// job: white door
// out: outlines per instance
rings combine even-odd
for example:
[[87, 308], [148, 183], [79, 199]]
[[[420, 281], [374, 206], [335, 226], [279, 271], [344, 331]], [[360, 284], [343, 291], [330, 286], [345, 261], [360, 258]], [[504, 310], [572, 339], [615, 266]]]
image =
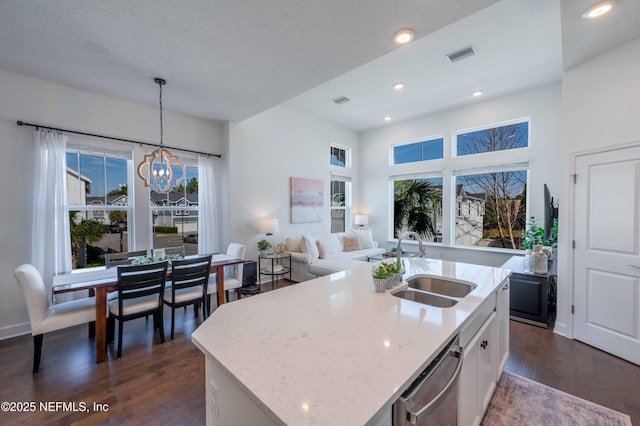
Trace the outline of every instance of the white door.
[[576, 157], [575, 209], [574, 292], [574, 338], [634, 363], [640, 365], [640, 147], [632, 147]]

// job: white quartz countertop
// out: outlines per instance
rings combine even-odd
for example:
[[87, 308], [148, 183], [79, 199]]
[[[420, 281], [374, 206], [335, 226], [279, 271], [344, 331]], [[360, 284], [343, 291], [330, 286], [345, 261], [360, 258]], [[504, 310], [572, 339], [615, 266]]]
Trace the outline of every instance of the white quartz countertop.
[[371, 264], [236, 301], [221, 306], [193, 333], [192, 340], [202, 351], [222, 368], [259, 405], [267, 408], [267, 413], [275, 423], [294, 425], [363, 425], [373, 418], [380, 409], [394, 401], [405, 388], [451, 338], [475, 309], [509, 276], [510, 270], [423, 258], [403, 259], [406, 270], [405, 278], [420, 274], [443, 276], [474, 283], [478, 287], [452, 308], [437, 308], [395, 297], [390, 292], [376, 293], [371, 280]]

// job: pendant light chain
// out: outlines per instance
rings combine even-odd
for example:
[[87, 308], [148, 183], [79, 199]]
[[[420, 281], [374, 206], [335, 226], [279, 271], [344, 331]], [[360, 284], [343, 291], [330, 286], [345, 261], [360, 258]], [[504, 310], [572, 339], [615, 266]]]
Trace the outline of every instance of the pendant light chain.
[[162, 87], [163, 83], [161, 80], [159, 83], [158, 81], [159, 87], [159, 95], [160, 115], [160, 144], [162, 148], [163, 146], [163, 114], [162, 93]]

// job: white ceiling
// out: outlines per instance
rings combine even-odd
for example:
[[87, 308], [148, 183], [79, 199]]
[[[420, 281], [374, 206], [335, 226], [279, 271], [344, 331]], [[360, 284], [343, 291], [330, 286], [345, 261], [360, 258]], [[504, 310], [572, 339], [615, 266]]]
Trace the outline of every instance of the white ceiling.
[[[155, 106], [157, 102], [157, 87], [152, 78], [158, 76], [167, 79], [163, 102], [168, 110], [213, 120], [240, 121], [283, 102], [358, 131], [380, 126], [382, 115], [389, 114], [399, 120], [472, 102], [469, 91], [483, 88], [486, 98], [561, 78], [562, 67], [566, 69], [640, 35], [640, 0], [620, 0], [611, 14], [595, 24], [579, 18], [590, 0], [477, 0], [327, 0], [320, 2], [294, 0], [109, 0], [0, 0], [0, 69], [106, 95]], [[451, 65], [442, 55], [470, 44], [478, 50], [477, 56]], [[391, 42], [392, 33], [405, 26], [415, 29], [417, 40], [400, 49]], [[400, 93], [392, 93], [391, 82], [404, 80], [408, 87]], [[353, 100], [339, 107], [330, 100], [342, 94]], [[562, 33], [560, 37], [560, 2], [562, 6]]]

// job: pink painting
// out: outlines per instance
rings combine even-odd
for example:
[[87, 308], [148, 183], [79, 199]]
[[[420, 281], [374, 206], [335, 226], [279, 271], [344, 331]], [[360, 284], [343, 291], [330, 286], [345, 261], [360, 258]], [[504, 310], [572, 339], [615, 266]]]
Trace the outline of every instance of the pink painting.
[[322, 216], [324, 208], [324, 184], [323, 180], [291, 177], [290, 180], [291, 204], [291, 223], [317, 223], [322, 221]]

